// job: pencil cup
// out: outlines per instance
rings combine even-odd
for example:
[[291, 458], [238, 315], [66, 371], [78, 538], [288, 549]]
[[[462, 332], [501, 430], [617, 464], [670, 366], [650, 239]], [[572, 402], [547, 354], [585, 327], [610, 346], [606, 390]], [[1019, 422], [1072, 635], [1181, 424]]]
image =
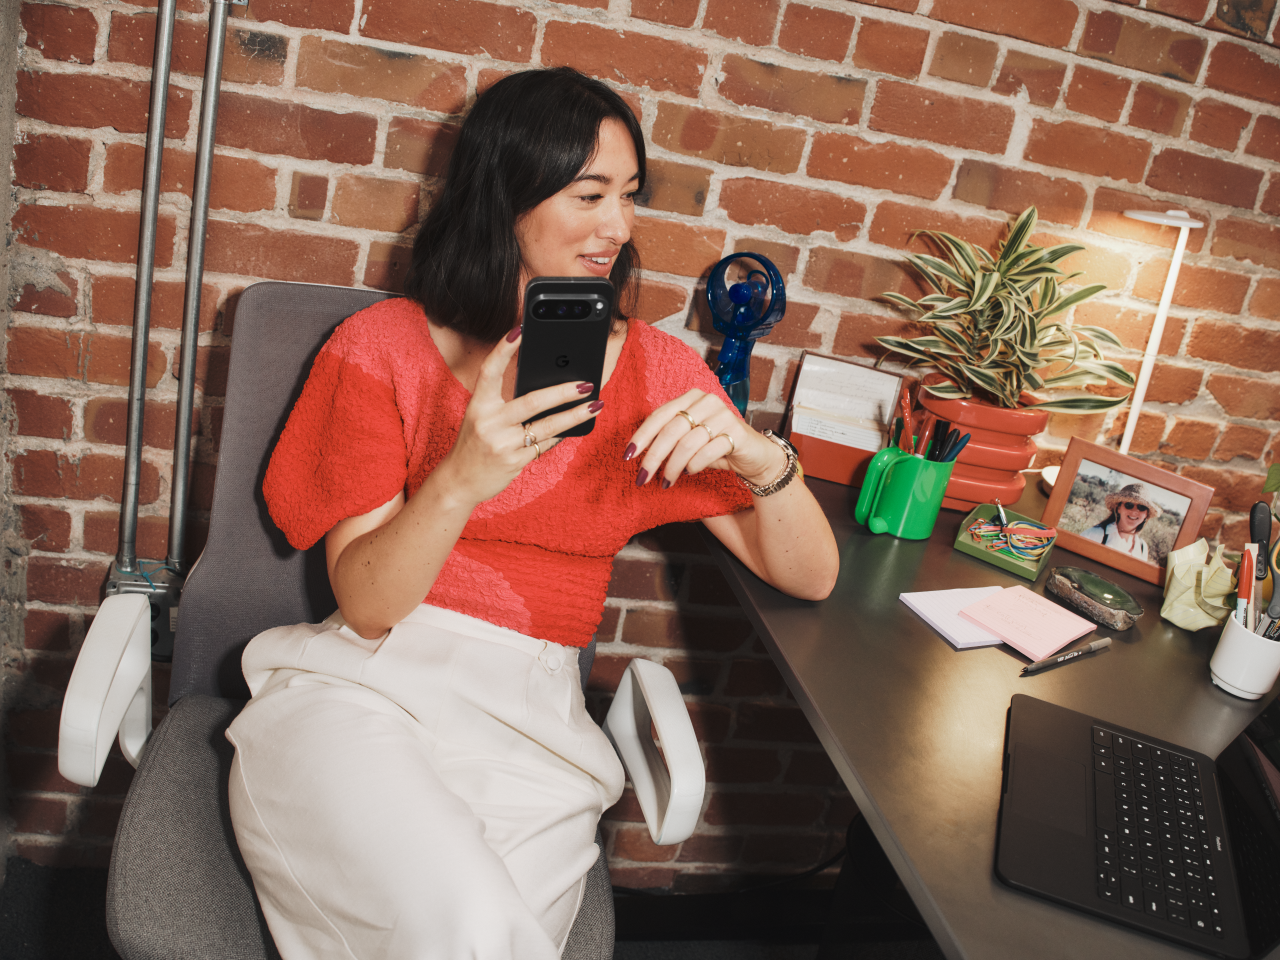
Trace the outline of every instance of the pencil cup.
[[855, 520], [867, 525], [873, 533], [889, 533], [903, 539], [926, 539], [931, 535], [954, 463], [931, 461], [895, 448], [890, 448], [879, 453], [873, 458], [855, 510]]
[[1214, 684], [1238, 697], [1255, 700], [1268, 693], [1280, 675], [1280, 643], [1249, 631], [1233, 616], [1229, 616], [1210, 663], [1211, 678]]

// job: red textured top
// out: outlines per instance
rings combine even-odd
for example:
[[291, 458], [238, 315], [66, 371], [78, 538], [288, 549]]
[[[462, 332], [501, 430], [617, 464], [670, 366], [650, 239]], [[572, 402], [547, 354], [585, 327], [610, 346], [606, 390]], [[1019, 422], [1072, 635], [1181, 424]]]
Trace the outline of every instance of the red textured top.
[[[615, 554], [633, 535], [659, 525], [733, 513], [751, 506], [751, 496], [729, 471], [711, 470], [682, 478], [666, 491], [656, 481], [635, 488], [639, 461], [621, 459], [630, 436], [653, 409], [694, 387], [725, 396], [707, 365], [681, 341], [632, 319], [615, 371], [600, 393], [604, 406], [591, 435], [566, 439], [529, 465], [502, 493], [476, 507], [425, 601], [539, 638], [574, 646], [586, 646], [600, 620]], [[410, 498], [454, 444], [470, 394], [449, 370], [432, 339], [421, 306], [408, 299], [393, 299], [361, 311], [340, 325], [321, 351], [273, 453], [263, 486], [271, 516], [295, 548], [308, 549], [342, 519], [367, 513], [402, 491]]]

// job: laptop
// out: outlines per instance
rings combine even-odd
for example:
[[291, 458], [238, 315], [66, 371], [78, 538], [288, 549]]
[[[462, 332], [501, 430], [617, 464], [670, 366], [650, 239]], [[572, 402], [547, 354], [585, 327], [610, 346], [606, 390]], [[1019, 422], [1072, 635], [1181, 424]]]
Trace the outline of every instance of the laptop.
[[1013, 696], [1008, 714], [995, 868], [997, 878], [1011, 887], [1209, 954], [1240, 960], [1265, 955], [1280, 941], [1280, 703], [1274, 703], [1216, 759], [1105, 721], [1021, 694]]

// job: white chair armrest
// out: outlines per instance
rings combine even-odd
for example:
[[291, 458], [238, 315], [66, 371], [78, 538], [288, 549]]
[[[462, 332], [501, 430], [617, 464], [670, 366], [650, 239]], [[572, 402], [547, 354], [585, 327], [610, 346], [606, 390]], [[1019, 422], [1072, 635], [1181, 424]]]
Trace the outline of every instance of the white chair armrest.
[[127, 760], [137, 768], [141, 751], [151, 731], [151, 648], [150, 605], [145, 595], [121, 594], [107, 597], [101, 605], [81, 649], [66, 691], [60, 722], [58, 754], [59, 772], [67, 779], [85, 786], [95, 786], [114, 738], [119, 730], [119, 743]]
[[[690, 717], [673, 674], [667, 668], [644, 659], [632, 659], [624, 673], [603, 727], [622, 759], [655, 844], [676, 844], [688, 838], [694, 831], [705, 791], [705, 770]], [[656, 728], [657, 744], [650, 732]]]

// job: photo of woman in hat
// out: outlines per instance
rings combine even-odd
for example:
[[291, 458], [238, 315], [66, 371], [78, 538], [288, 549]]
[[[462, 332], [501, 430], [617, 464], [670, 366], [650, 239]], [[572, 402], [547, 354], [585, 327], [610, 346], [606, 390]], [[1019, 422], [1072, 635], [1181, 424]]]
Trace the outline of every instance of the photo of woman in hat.
[[1140, 483], [1131, 483], [1114, 493], [1107, 494], [1104, 502], [1110, 513], [1103, 521], [1083, 532], [1082, 536], [1113, 549], [1119, 550], [1144, 561], [1148, 561], [1149, 551], [1148, 543], [1140, 535], [1148, 520], [1158, 518], [1162, 512], [1161, 508], [1146, 496], [1146, 487]]
[[1191, 505], [1191, 499], [1146, 479], [1139, 479], [1125, 472], [1085, 459], [1081, 459], [1061, 516], [1057, 522], [1058, 528], [1101, 545], [1140, 562], [1162, 565], [1178, 537]]

